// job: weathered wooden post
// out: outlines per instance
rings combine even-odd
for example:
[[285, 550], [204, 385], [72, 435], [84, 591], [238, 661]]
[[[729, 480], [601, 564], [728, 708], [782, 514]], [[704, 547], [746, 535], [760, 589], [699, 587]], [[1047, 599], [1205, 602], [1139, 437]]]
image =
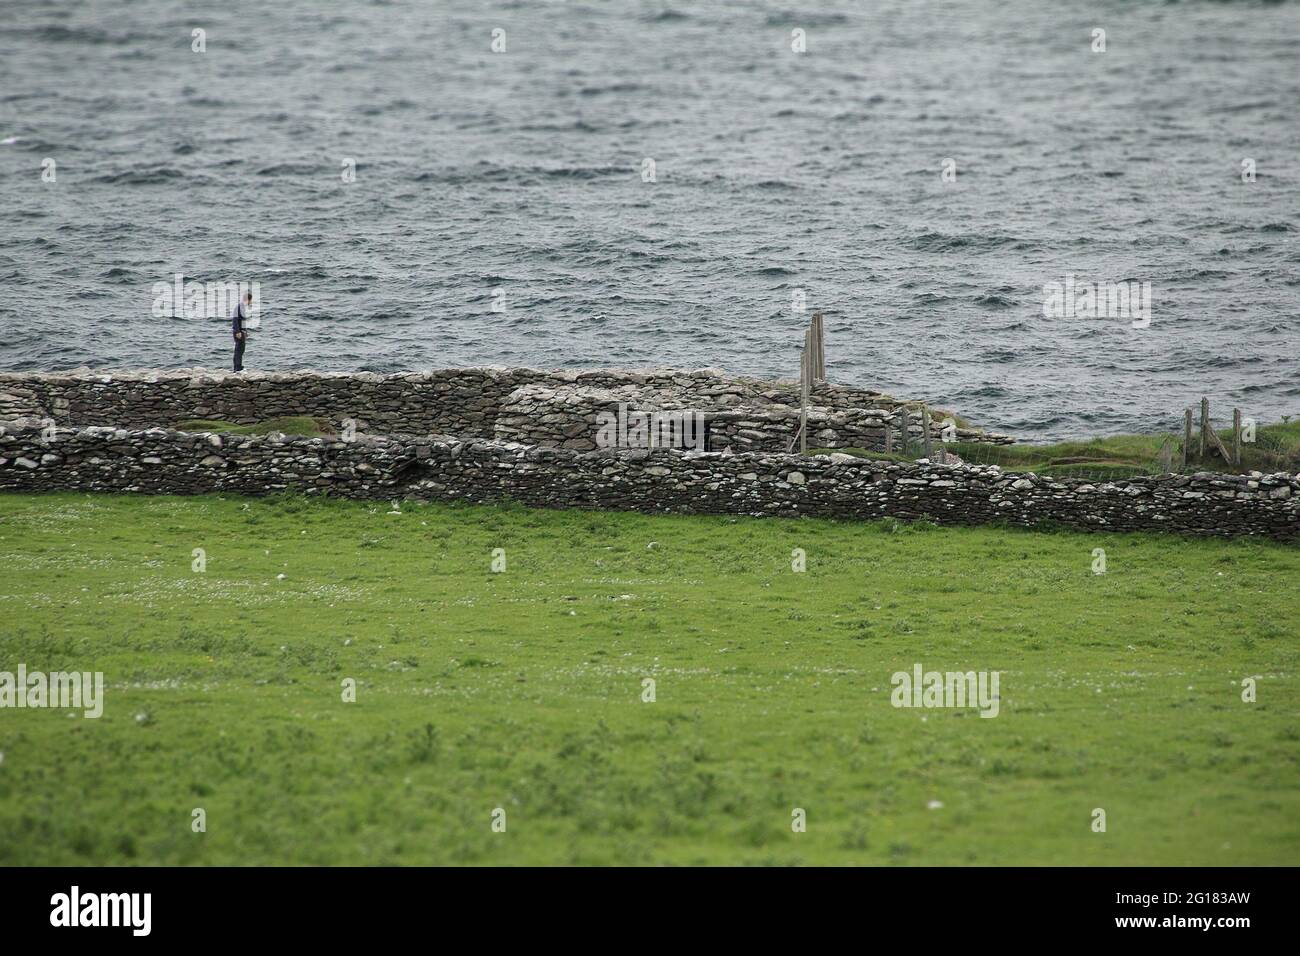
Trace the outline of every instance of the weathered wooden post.
[[1242, 420], [1241, 411], [1238, 407], [1233, 409], [1233, 465], [1240, 467], [1242, 459]]
[[1191, 408], [1185, 409], [1184, 430], [1184, 437], [1182, 451], [1181, 469], [1185, 470], [1188, 464], [1191, 454], [1192, 430], [1192, 421], [1193, 413]]
[[931, 461], [932, 451], [932, 444], [930, 432], [930, 426], [931, 420], [928, 405], [924, 404], [921, 407], [921, 419], [922, 435], [924, 454], [927, 459]]
[[891, 420], [892, 416], [887, 414], [883, 419], [884, 435], [884, 452], [891, 455], [893, 451], [893, 439], [892, 424]]
[[816, 365], [816, 324], [815, 319], [810, 319], [809, 325], [806, 331], [806, 339], [809, 350], [809, 368], [810, 390], [815, 383], [817, 370]]
[[820, 382], [825, 380], [824, 322], [822, 313], [818, 312], [814, 316], [816, 324], [816, 347], [814, 353], [817, 365], [817, 378]]
[[813, 376], [815, 380], [824, 381], [826, 376], [825, 367], [824, 332], [823, 317], [821, 312], [815, 312], [812, 318], [812, 325], [814, 336], [814, 347], [813, 351], [814, 363], [814, 369]]
[[909, 425], [908, 414], [906, 405], [899, 405], [898, 410], [900, 425], [900, 454], [904, 457], [909, 457]]
[[820, 376], [824, 382], [826, 378], [825, 341], [824, 318], [821, 313], [817, 313], [818, 329], [818, 356]]
[[1208, 398], [1203, 397], [1201, 401], [1200, 446], [1200, 456], [1203, 463], [1206, 459], [1209, 448], [1209, 405]]
[[812, 373], [812, 328], [805, 331], [804, 351], [801, 360], [801, 403], [800, 426], [800, 445], [801, 453], [806, 455], [807, 451], [808, 410], [810, 380]]

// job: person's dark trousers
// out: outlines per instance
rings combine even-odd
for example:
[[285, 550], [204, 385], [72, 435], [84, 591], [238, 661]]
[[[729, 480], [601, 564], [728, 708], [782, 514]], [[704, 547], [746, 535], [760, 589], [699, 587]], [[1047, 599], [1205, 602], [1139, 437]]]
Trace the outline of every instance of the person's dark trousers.
[[238, 372], [243, 370], [243, 359], [246, 343], [246, 338], [235, 338], [233, 365], [233, 371]]

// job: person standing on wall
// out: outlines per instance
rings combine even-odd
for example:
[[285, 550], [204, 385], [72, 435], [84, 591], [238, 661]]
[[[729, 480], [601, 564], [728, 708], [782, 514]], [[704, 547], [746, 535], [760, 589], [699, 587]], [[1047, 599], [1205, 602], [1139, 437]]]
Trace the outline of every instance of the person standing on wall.
[[233, 370], [238, 373], [243, 371], [243, 357], [247, 340], [246, 321], [249, 317], [249, 311], [252, 301], [252, 292], [246, 292], [234, 311], [232, 318], [232, 327], [234, 342]]

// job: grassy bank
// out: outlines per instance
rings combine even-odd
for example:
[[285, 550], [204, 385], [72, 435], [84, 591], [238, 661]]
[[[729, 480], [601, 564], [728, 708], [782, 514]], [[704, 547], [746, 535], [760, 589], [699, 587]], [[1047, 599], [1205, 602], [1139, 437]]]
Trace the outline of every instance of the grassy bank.
[[[1297, 864], [1300, 859], [1300, 684], [1295, 609], [1300, 550], [1264, 543], [849, 523], [536, 511], [512, 507], [390, 506], [315, 500], [0, 494], [0, 670], [103, 670], [109, 687], [103, 717], [94, 721], [55, 710], [0, 710], [0, 864], [147, 863], [358, 863]], [[928, 669], [1001, 671], [1000, 713], [891, 707], [890, 675], [920, 662]], [[1258, 702], [1242, 703], [1240, 680], [1258, 677]], [[807, 810], [807, 833], [791, 832], [792, 809]], [[1091, 831], [1093, 808], [1107, 811], [1107, 833]], [[807, 573], [791, 572], [794, 548], [807, 551]], [[193, 809], [206, 810], [207, 833], [191, 832]], [[341, 701], [343, 679], [357, 680], [357, 702]], [[507, 832], [492, 833], [492, 811], [506, 810]], [[506, 571], [490, 571], [494, 548], [505, 549]], [[1106, 549], [1107, 573], [1092, 573], [1097, 547]], [[656, 701], [643, 703], [643, 678], [654, 678]], [[192, 571], [195, 548], [205, 551], [206, 571]]]

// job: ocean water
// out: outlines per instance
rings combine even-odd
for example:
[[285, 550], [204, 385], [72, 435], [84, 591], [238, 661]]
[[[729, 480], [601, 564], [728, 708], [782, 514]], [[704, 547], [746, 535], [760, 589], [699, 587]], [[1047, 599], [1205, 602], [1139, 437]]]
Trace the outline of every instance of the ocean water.
[[[248, 368], [403, 369], [450, 365], [722, 367], [740, 373], [795, 376], [806, 316], [794, 312], [796, 294], [825, 314], [830, 378], [929, 400], [990, 427], [1036, 440], [1175, 426], [1201, 394], [1264, 421], [1300, 411], [1300, 11], [1296, 3], [991, 0], [564, 2], [557, 0], [402, 2], [25, 2], [0, 7], [0, 369], [21, 370], [93, 366], [228, 367], [231, 341], [225, 317], [154, 316], [155, 283], [257, 281], [263, 322], [245, 357]], [[1073, 274], [1080, 281], [1150, 281], [1151, 324], [1135, 329], [1127, 319], [1044, 317], [1044, 285]], [[804, 30], [806, 53], [791, 51], [793, 30]], [[1242, 182], [1242, 160], [1255, 160], [1255, 182]], [[1106, 30], [1106, 52], [1092, 51], [1095, 28]], [[193, 51], [193, 29], [205, 30], [205, 52]], [[492, 52], [493, 30], [504, 30], [505, 52]], [[55, 182], [42, 181], [44, 159], [54, 159]], [[941, 177], [945, 159], [956, 161], [956, 181]]]

